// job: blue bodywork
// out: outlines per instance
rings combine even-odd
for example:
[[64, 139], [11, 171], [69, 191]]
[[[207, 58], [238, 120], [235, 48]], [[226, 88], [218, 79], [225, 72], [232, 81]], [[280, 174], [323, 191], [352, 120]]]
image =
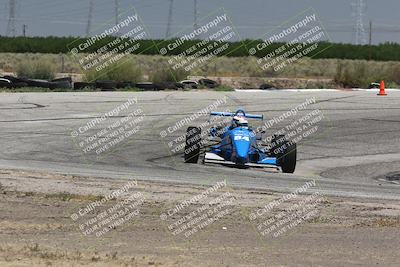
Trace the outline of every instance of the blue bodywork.
[[[265, 150], [257, 146], [257, 137], [255, 132], [249, 127], [241, 127], [243, 126], [234, 127], [230, 125], [219, 131], [215, 128], [210, 128], [210, 136], [214, 137], [218, 137], [221, 139], [217, 145], [211, 146], [210, 152], [222, 157], [226, 161], [234, 163], [238, 166], [245, 166], [250, 163], [260, 165], [273, 165], [277, 166], [277, 161], [276, 157], [268, 156]], [[245, 114], [243, 110], [239, 110], [235, 113], [219, 112], [212, 112], [211, 116], [235, 116], [239, 114], [244, 117], [254, 119], [263, 119], [262, 115]]]

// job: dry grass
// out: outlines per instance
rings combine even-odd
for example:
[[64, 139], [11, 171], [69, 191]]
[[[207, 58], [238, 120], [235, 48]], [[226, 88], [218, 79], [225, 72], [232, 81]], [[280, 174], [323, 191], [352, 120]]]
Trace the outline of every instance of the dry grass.
[[18, 63], [18, 64], [15, 69], [15, 73], [16, 72], [18, 77], [23, 77], [37, 79], [43, 79], [50, 80], [54, 78], [55, 76], [55, 65], [51, 62], [47, 60], [43, 59], [36, 59], [34, 60], [29, 60], [22, 62]]
[[[238, 57], [234, 58], [226, 57], [218, 57], [184, 75], [177, 73], [180, 79], [186, 75], [197, 76], [245, 77], [283, 78], [321, 78], [334, 79], [339, 84], [343, 86], [366, 87], [370, 82], [385, 79], [389, 86], [396, 87], [400, 82], [400, 62], [392, 61], [383, 62], [358, 60], [316, 59], [302, 58], [280, 71], [276, 72], [269, 70], [262, 70], [258, 65], [255, 57]], [[168, 61], [169, 57], [165, 57], [156, 55], [130, 55], [121, 60], [129, 64], [128, 68], [121, 67], [110, 74], [112, 79], [132, 81], [137, 80], [141, 77], [148, 77], [148, 80], [158, 81], [161, 76], [165, 76], [165, 66], [168, 66]], [[16, 70], [19, 64], [40, 59], [55, 66], [56, 72], [61, 72], [61, 57], [64, 57], [64, 71], [68, 73], [83, 73], [76, 59], [66, 55], [42, 54], [24, 54], [0, 53], [0, 69], [11, 72]], [[92, 77], [87, 78], [89, 81]], [[142, 81], [147, 79], [142, 78]]]
[[400, 226], [400, 219], [388, 218], [381, 218], [375, 221], [375, 226], [380, 227], [396, 227]]
[[125, 82], [131, 82], [136, 83], [141, 81], [143, 76], [141, 68], [138, 65], [133, 59], [123, 61], [119, 64], [117, 63], [106, 68], [100, 71], [96, 71], [95, 68], [85, 72], [85, 81], [91, 82], [97, 80], [111, 80]]

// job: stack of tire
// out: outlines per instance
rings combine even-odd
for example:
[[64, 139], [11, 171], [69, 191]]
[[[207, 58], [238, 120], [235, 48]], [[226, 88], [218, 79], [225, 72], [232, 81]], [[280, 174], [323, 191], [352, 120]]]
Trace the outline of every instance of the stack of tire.
[[173, 89], [175, 90], [184, 88], [183, 84], [174, 82], [167, 82], [153, 83], [147, 82], [149, 83], [137, 83], [135, 87], [140, 89], [154, 91], [159, 91], [169, 89]]
[[12, 76], [2, 76], [4, 77], [0, 77], [0, 88], [19, 88], [28, 86], [26, 82], [22, 80], [16, 78]]
[[168, 82], [160, 83], [142, 82], [142, 83], [120, 82], [109, 80], [97, 80], [95, 83], [79, 82], [74, 83], [74, 89], [82, 89], [89, 88], [93, 89], [97, 88], [103, 91], [114, 91], [118, 89], [129, 88], [137, 88], [142, 89], [146, 91], [158, 91], [168, 89], [176, 89], [183, 88], [183, 85], [179, 83]]
[[[90, 89], [99, 89], [103, 91], [116, 91], [117, 89], [130, 88], [134, 88], [134, 87], [148, 91], [157, 91], [169, 89], [173, 89], [175, 90], [184, 88], [183, 83], [169, 82], [153, 83], [149, 82], [137, 83], [136, 84], [129, 82], [118, 82], [110, 80], [98, 80], [94, 82], [74, 82], [73, 84], [71, 77], [61, 78], [55, 79], [50, 81], [37, 79], [19, 78], [11, 76], [5, 76], [0, 78], [0, 88], [13, 88], [30, 87], [47, 88], [52, 90], [57, 89], [73, 89], [77, 90]], [[213, 86], [211, 85], [213, 84], [206, 81], [205, 84]]]
[[54, 79], [50, 81], [37, 79], [19, 78], [12, 76], [2, 76], [4, 77], [0, 77], [0, 87], [7, 88], [12, 88], [31, 87], [46, 88], [54, 90], [55, 89], [71, 89], [72, 87], [72, 81], [71, 77], [62, 78], [56, 79]]
[[197, 82], [200, 84], [208, 88], [215, 88], [219, 86], [219, 85], [216, 81], [209, 79], [201, 79]]

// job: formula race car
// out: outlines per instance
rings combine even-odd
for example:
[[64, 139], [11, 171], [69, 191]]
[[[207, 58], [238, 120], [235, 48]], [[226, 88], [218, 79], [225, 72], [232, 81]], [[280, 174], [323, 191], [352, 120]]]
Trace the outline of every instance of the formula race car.
[[273, 168], [281, 171], [285, 173], [294, 173], [296, 165], [296, 153], [297, 155], [296, 143], [287, 140], [284, 135], [275, 135], [269, 138], [270, 144], [264, 142], [262, 136], [265, 132], [260, 132], [256, 133], [248, 124], [247, 119], [251, 119], [264, 120], [262, 115], [245, 114], [245, 111], [240, 109], [234, 113], [226, 112], [211, 112], [210, 115], [214, 116], [233, 117], [229, 125], [225, 126], [214, 126], [210, 128], [207, 134], [207, 139], [202, 139], [202, 132], [200, 127], [188, 127], [186, 134], [186, 141], [184, 155], [184, 159], [186, 163], [197, 163], [201, 155], [203, 155], [202, 162], [227, 165], [239, 168], [259, 167], [264, 168]]

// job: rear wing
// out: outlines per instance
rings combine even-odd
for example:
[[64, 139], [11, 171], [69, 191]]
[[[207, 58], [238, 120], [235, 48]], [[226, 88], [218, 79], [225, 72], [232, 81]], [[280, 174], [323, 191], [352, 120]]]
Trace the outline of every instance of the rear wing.
[[[236, 114], [237, 113], [223, 112], [212, 112], [211, 111], [210, 116], [219, 116], [230, 117], [234, 117]], [[254, 119], [263, 120], [263, 115], [249, 114], [244, 113], [244, 117], [245, 117], [249, 119]]]

